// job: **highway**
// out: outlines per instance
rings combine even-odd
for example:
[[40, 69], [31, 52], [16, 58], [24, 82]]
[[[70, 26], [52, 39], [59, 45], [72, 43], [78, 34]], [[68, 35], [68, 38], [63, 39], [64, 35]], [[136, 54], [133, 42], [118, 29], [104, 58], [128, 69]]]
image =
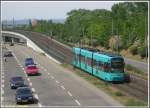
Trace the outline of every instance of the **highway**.
[[[27, 48], [26, 46], [16, 45], [14, 46], [7, 46], [8, 49], [3, 49], [3, 55], [6, 51], [10, 50], [14, 53], [14, 57], [7, 58], [7, 62], [3, 61], [2, 66], [3, 70], [1, 72], [1, 82], [3, 82], [1, 88], [3, 92], [1, 96], [2, 100], [2, 105], [5, 106], [16, 106], [14, 95], [15, 91], [10, 89], [9, 82], [11, 76], [20, 75], [24, 78], [27, 85], [29, 85], [34, 93], [35, 98], [38, 100], [33, 104], [29, 104], [26, 106], [58, 106], [56, 107], [63, 106], [71, 106], [75, 107], [86, 106], [121, 106], [121, 104], [105, 93], [83, 79], [78, 76], [74, 73], [69, 71], [53, 61], [49, 59], [45, 56], [32, 50], [31, 48]], [[40, 74], [37, 76], [27, 76], [24, 70], [24, 59], [28, 57], [33, 57], [39, 69]]]
[[132, 59], [126, 58], [124, 58], [126, 64], [129, 64], [143, 71], [144, 72], [148, 73], [148, 64], [146, 63], [137, 61]]

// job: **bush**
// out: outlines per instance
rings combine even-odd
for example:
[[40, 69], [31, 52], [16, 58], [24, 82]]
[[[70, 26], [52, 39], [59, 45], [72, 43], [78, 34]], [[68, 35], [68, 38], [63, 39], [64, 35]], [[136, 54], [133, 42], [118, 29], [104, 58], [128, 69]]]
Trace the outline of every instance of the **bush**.
[[118, 91], [114, 94], [117, 96], [123, 96], [125, 95], [121, 92]]
[[138, 52], [142, 58], [146, 57], [148, 54], [148, 50], [146, 46], [142, 46], [138, 48]]
[[129, 50], [131, 54], [136, 55], [138, 53], [138, 49], [137, 46], [134, 45], [130, 47]]

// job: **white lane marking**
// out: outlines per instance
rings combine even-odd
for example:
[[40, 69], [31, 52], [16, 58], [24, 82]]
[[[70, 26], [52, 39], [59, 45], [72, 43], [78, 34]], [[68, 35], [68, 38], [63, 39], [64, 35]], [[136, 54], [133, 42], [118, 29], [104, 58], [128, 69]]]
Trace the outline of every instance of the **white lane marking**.
[[4, 79], [1, 79], [1, 83], [5, 84], [4, 83]]
[[2, 74], [1, 79], [4, 79], [4, 76]]
[[22, 71], [25, 73], [26, 75], [26, 71]]
[[36, 99], [40, 99], [39, 98], [37, 94], [34, 94], [34, 96]]
[[60, 82], [56, 80], [56, 83], [60, 83]]
[[1, 84], [1, 87], [4, 88], [4, 84]]
[[47, 74], [50, 75], [50, 73]]
[[21, 66], [23, 65], [19, 64], [17, 65]]
[[32, 86], [32, 84], [33, 83], [29, 82], [29, 85]]
[[74, 101], [80, 106], [81, 105], [79, 101], [77, 100]]
[[65, 87], [63, 86], [60, 87], [64, 90], [65, 90]]
[[27, 79], [30, 83], [30, 79], [28, 78]]
[[55, 79], [55, 77], [53, 76], [50, 77], [53, 79]]
[[42, 107], [42, 104], [40, 103], [37, 104], [39, 105], [37, 106]]
[[[1, 102], [3, 102], [4, 99], [4, 97], [1, 97]], [[2, 104], [2, 103], [1, 104]]]
[[72, 96], [72, 95], [68, 90], [67, 94], [68, 92], [69, 96], [73, 97]]
[[1, 94], [3, 95], [4, 94], [4, 90], [2, 88], [1, 90]]
[[31, 92], [35, 92], [35, 89], [34, 88], [30, 89], [33, 91]]

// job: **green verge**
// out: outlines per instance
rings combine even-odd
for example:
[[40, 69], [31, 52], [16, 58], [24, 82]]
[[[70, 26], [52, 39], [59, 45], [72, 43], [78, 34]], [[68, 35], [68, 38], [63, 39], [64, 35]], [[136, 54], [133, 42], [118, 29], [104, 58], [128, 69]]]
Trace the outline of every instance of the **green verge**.
[[113, 87], [111, 83], [108, 83], [93, 76], [87, 73], [82, 71], [82, 70], [77, 69], [73, 69], [73, 67], [71, 65], [67, 64], [63, 63], [65, 64], [61, 64], [61, 66], [70, 70], [72, 71], [70, 72], [74, 72], [77, 75], [84, 79], [99, 89], [103, 90], [105, 92], [121, 103], [122, 105], [127, 106], [146, 106], [149, 104], [146, 101], [140, 100], [132, 96], [128, 95], [122, 91], [114, 87]]

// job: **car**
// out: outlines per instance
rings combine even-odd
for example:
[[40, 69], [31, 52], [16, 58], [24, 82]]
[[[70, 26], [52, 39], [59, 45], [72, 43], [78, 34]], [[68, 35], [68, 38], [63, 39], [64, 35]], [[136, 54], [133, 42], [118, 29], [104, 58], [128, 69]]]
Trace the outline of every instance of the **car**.
[[25, 61], [25, 66], [32, 65], [34, 64], [34, 62], [33, 58], [26, 58]]
[[10, 81], [10, 85], [11, 89], [15, 89], [19, 87], [24, 87], [25, 86], [24, 79], [20, 76], [15, 76], [11, 78]]
[[17, 104], [22, 103], [34, 102], [35, 98], [34, 98], [32, 90], [31, 91], [30, 87], [21, 87], [17, 88], [15, 95], [16, 102]]
[[5, 57], [13, 57], [13, 53], [12, 55], [11, 51], [9, 51], [5, 53], [4, 56]]
[[38, 73], [38, 69], [36, 65], [28, 65], [25, 69], [26, 73], [29, 75], [37, 75]]
[[14, 46], [14, 43], [10, 43], [10, 46]]

